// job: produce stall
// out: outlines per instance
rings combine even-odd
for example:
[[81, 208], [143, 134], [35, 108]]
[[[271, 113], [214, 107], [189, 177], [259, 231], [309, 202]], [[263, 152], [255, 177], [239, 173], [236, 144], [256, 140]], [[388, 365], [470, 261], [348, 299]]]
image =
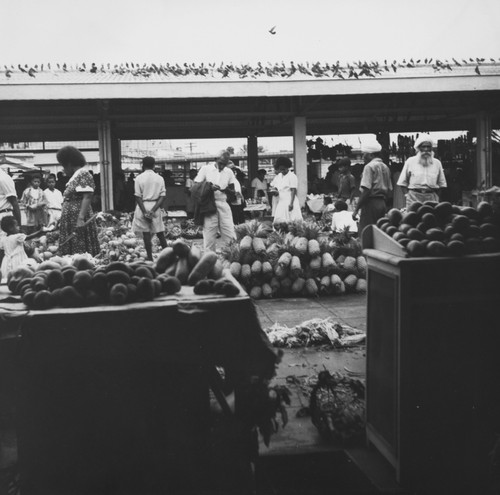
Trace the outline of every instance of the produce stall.
[[237, 240], [223, 247], [222, 255], [232, 274], [246, 289], [250, 296], [255, 299], [281, 297], [317, 297], [321, 295], [339, 295], [349, 292], [365, 293], [366, 289], [366, 260], [361, 254], [360, 242], [348, 232], [334, 233], [324, 232], [322, 225], [314, 221], [299, 221], [281, 225], [274, 230], [266, 223], [253, 220], [236, 227]]
[[500, 340], [498, 325], [500, 253], [492, 252], [498, 245], [498, 230], [494, 211], [485, 204], [477, 210], [468, 208], [452, 210], [450, 204], [416, 206], [404, 214], [391, 213], [379, 222], [381, 229], [371, 225], [362, 234], [368, 265], [367, 337], [367, 438], [396, 469], [397, 479], [403, 486], [419, 493], [489, 493], [494, 473], [490, 454], [495, 444], [500, 425], [500, 394], [498, 390], [500, 363], [497, 356]]
[[[197, 493], [207, 489], [215, 492], [250, 493], [252, 478], [250, 464], [257, 456], [257, 430], [267, 444], [275, 423], [274, 416], [282, 407], [279, 391], [270, 394], [268, 385], [279, 359], [262, 330], [251, 300], [229, 273], [223, 271], [214, 253], [203, 254], [179, 241], [160, 253], [156, 264], [114, 262], [95, 268], [85, 256], [74, 257], [72, 264], [59, 266], [54, 260], [40, 264], [34, 273], [27, 268], [15, 272], [0, 289], [1, 309], [0, 347], [9, 354], [9, 367], [3, 370], [15, 385], [20, 480], [23, 494], [56, 493]], [[238, 444], [226, 443], [219, 432], [228, 429], [237, 430]], [[214, 402], [219, 412], [217, 420], [209, 411]], [[227, 451], [221, 460], [220, 447]], [[176, 276], [165, 273], [170, 268]]]

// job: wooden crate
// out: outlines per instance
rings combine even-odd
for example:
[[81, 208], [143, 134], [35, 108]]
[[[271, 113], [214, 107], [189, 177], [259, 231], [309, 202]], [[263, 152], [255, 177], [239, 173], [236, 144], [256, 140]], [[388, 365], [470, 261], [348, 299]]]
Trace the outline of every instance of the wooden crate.
[[368, 265], [367, 336], [367, 438], [395, 468], [398, 482], [421, 493], [487, 493], [489, 452], [500, 425], [500, 390], [498, 386], [500, 337], [499, 313], [500, 303], [500, 254], [473, 255], [460, 258], [405, 258], [374, 249], [365, 249]]

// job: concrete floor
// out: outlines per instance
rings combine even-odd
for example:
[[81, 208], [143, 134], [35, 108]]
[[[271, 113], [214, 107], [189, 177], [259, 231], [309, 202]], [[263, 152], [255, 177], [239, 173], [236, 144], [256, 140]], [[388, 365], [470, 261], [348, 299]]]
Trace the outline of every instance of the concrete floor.
[[[345, 350], [327, 350], [311, 348], [284, 349], [284, 354], [273, 383], [287, 386], [291, 393], [291, 404], [287, 409], [289, 421], [285, 428], [281, 428], [271, 439], [270, 447], [261, 446], [261, 455], [272, 454], [301, 453], [305, 452], [337, 449], [341, 446], [330, 444], [320, 437], [309, 416], [302, 417], [299, 412], [309, 405], [309, 390], [307, 386], [308, 380], [322, 370], [345, 373], [349, 370], [356, 373], [357, 377], [364, 379], [366, 358], [364, 344]], [[343, 296], [312, 299], [297, 298], [262, 300], [256, 301], [256, 306], [261, 325], [265, 330], [276, 322], [291, 327], [314, 318], [329, 318], [341, 324], [346, 324], [366, 332], [366, 295], [352, 294]]]
[[[354, 372], [356, 378], [365, 379], [366, 373], [366, 345], [360, 345], [346, 350], [326, 350], [311, 348], [285, 349], [282, 361], [278, 368], [274, 383], [287, 386], [291, 393], [291, 405], [287, 407], [289, 423], [272, 436], [270, 446], [260, 445], [260, 456], [282, 456], [297, 454], [316, 454], [339, 451], [344, 451], [378, 489], [380, 493], [400, 494], [404, 493], [395, 481], [395, 471], [389, 464], [376, 450], [367, 448], [365, 444], [346, 447], [342, 444], [327, 441], [320, 436], [310, 417], [297, 415], [309, 403], [308, 379], [325, 369], [331, 372]], [[262, 328], [268, 328], [276, 322], [291, 327], [313, 318], [330, 318], [338, 323], [349, 325], [360, 330], [366, 331], [366, 295], [352, 294], [337, 297], [259, 300], [255, 302]]]

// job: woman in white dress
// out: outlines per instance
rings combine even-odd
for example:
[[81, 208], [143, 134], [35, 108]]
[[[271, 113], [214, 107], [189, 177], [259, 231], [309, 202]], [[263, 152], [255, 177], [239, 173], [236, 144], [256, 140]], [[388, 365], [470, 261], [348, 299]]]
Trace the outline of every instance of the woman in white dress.
[[273, 181], [278, 197], [278, 201], [274, 215], [273, 224], [287, 223], [293, 221], [302, 220], [302, 216], [299, 201], [297, 195], [298, 180], [296, 175], [291, 171], [292, 163], [290, 159], [285, 157], [279, 157], [276, 161], [275, 166], [279, 173]]

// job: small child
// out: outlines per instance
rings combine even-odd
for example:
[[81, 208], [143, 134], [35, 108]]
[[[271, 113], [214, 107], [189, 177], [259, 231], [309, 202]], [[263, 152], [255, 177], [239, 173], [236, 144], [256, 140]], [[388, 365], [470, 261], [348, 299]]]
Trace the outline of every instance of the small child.
[[35, 174], [31, 179], [30, 186], [25, 189], [22, 195], [21, 202], [26, 208], [26, 220], [27, 232], [30, 234], [36, 230], [41, 228], [45, 223], [45, 203], [43, 191], [40, 187], [41, 183], [41, 178]]
[[44, 201], [46, 206], [47, 212], [47, 226], [57, 226], [58, 223], [61, 217], [61, 214], [63, 199], [62, 193], [57, 189], [55, 188], [56, 184], [56, 177], [53, 173], [47, 177], [47, 187], [44, 191]]
[[[0, 224], [1, 229], [8, 235], [3, 241], [4, 255], [0, 269], [2, 280], [6, 280], [9, 274], [10, 273], [20, 266], [26, 265], [28, 260], [28, 256], [25, 250], [24, 242], [32, 238], [42, 235], [43, 231], [35, 232], [29, 235], [21, 233], [17, 220], [12, 216], [6, 216], [1, 219]], [[32, 256], [36, 259], [38, 255], [35, 250]]]
[[347, 226], [349, 228], [349, 232], [354, 233], [358, 232], [357, 224], [354, 220], [351, 212], [347, 211], [348, 207], [346, 202], [342, 200], [335, 201], [335, 209], [332, 215], [332, 222], [331, 227], [333, 232], [340, 232], [344, 231]]

